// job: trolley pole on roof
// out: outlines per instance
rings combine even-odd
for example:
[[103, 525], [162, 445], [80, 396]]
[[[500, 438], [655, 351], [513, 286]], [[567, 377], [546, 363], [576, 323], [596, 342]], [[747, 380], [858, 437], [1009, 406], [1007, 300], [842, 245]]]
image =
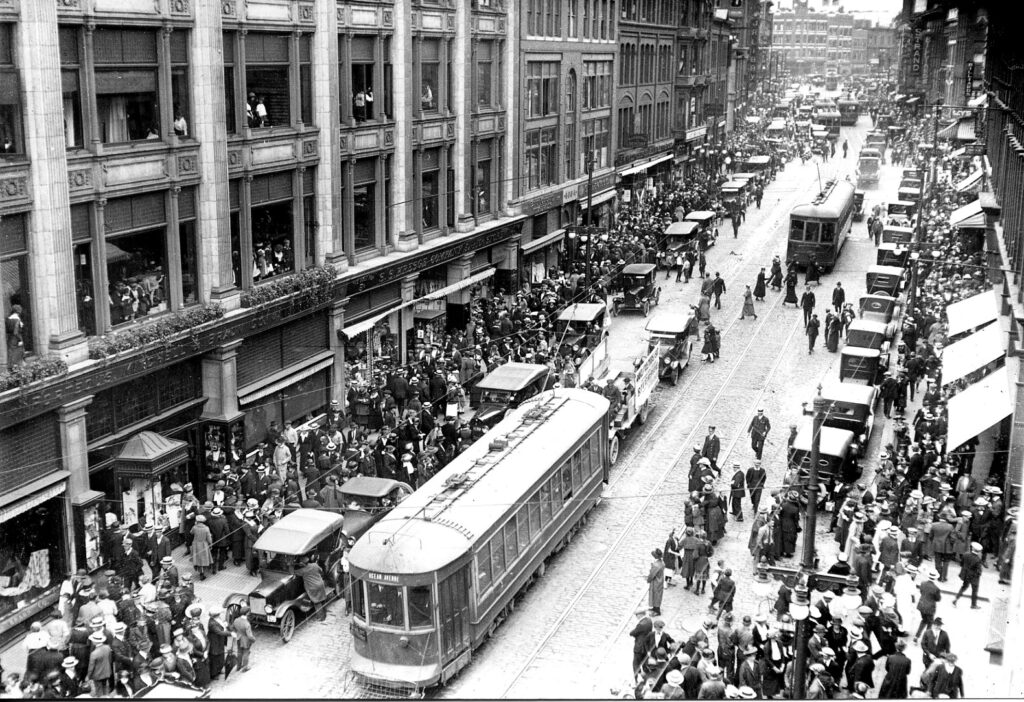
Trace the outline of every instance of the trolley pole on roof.
[[[821, 395], [822, 387], [819, 383], [818, 393], [813, 400], [811, 449], [808, 482], [805, 492], [808, 501], [805, 518], [802, 547], [801, 570], [807, 573], [813, 573], [817, 570], [815, 560], [815, 540], [818, 493], [818, 470], [820, 455], [821, 432], [828, 408], [828, 401]], [[807, 647], [814, 621], [804, 612], [803, 616], [794, 616], [797, 624], [793, 678], [793, 699], [802, 699], [806, 697], [806, 683], [808, 662]], [[803, 586], [804, 599], [806, 599], [806, 586]]]

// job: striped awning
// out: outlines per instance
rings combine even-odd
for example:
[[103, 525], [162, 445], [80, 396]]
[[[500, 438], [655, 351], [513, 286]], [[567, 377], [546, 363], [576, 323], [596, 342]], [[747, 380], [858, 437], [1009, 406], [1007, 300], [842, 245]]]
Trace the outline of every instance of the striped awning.
[[67, 485], [67, 480], [70, 475], [70, 471], [57, 471], [36, 480], [22, 487], [0, 496], [0, 523], [5, 522], [63, 493]]

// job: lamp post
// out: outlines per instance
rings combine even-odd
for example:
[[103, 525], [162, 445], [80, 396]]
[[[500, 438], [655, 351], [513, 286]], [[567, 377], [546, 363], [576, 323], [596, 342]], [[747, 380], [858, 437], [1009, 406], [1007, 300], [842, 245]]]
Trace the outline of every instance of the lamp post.
[[[574, 271], [576, 242], [577, 234], [577, 225], [574, 224], [566, 227], [566, 236], [569, 240], [568, 253], [569, 266], [568, 266], [570, 276]], [[575, 289], [573, 292], [573, 299], [576, 295]]]
[[809, 626], [810, 603], [807, 585], [800, 583], [794, 588], [792, 601], [789, 606], [789, 613], [796, 622], [796, 633], [792, 699], [804, 699], [806, 695], [807, 643], [810, 637]]

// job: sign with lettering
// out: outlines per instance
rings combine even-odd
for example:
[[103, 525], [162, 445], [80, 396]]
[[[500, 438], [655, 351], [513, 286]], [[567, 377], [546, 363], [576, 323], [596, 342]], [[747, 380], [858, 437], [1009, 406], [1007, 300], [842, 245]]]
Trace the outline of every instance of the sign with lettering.
[[399, 583], [399, 577], [394, 574], [384, 574], [372, 572], [367, 572], [365, 577], [369, 580], [374, 581], [379, 581], [393, 583]]
[[973, 94], [973, 88], [975, 72], [975, 65], [973, 61], [967, 63], [965, 72], [964, 99], [965, 103], [970, 101]]
[[574, 185], [567, 187], [562, 190], [562, 204], [566, 204], [578, 200], [580, 196], [580, 184], [574, 184]]
[[923, 57], [923, 31], [919, 28], [915, 28], [913, 32], [913, 38], [911, 58], [911, 73], [915, 76], [919, 76], [921, 73]]

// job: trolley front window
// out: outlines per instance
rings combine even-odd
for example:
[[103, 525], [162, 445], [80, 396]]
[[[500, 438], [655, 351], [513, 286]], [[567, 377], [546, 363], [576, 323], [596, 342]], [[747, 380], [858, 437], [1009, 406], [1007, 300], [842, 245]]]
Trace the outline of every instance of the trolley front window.
[[365, 620], [366, 616], [365, 609], [364, 584], [362, 580], [353, 579], [351, 585], [351, 592], [353, 615], [361, 620]]
[[821, 224], [821, 234], [820, 241], [823, 243], [832, 243], [835, 239], [835, 224], [830, 222], [825, 222]]
[[409, 616], [410, 628], [425, 627], [429, 627], [433, 625], [432, 612], [431, 586], [427, 585], [415, 586], [409, 588]]
[[805, 230], [804, 241], [809, 242], [818, 242], [819, 222], [805, 222], [804, 225]]
[[405, 612], [403, 588], [395, 586], [372, 583], [367, 582], [370, 623], [396, 627], [405, 629]]
[[802, 241], [804, 233], [804, 221], [793, 219], [791, 223], [790, 239], [794, 241]]

